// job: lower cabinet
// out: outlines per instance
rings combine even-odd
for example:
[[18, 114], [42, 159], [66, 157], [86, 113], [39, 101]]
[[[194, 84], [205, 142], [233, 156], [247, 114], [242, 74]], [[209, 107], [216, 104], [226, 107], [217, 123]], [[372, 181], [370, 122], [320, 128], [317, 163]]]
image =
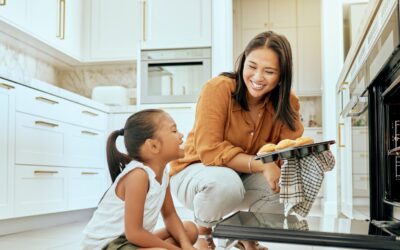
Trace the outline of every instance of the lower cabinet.
[[68, 177], [68, 173], [66, 168], [34, 166], [29, 166], [15, 165], [15, 216], [22, 216], [42, 214], [47, 213], [58, 212], [66, 210], [68, 201], [67, 197], [68, 193], [67, 187]]
[[68, 191], [68, 209], [71, 210], [81, 209], [95, 207], [97, 206], [100, 200], [107, 189], [106, 182], [106, 175], [104, 169], [82, 168], [71, 169], [69, 171], [68, 182], [69, 180]]

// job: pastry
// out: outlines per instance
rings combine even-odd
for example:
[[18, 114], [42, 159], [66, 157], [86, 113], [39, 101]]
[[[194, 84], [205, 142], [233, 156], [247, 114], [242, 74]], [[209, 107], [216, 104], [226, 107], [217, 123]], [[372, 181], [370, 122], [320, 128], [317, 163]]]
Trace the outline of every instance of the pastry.
[[280, 150], [285, 149], [290, 147], [294, 147], [296, 145], [296, 141], [295, 140], [287, 139], [283, 139], [285, 140], [281, 140], [278, 144], [277, 143], [276, 150]]
[[272, 143], [268, 143], [264, 145], [259, 149], [258, 154], [261, 153], [267, 153], [274, 152], [275, 150], [276, 145]]
[[296, 141], [296, 145], [294, 146], [301, 146], [314, 143], [314, 140], [312, 138], [305, 136], [303, 136], [298, 138], [294, 141]]

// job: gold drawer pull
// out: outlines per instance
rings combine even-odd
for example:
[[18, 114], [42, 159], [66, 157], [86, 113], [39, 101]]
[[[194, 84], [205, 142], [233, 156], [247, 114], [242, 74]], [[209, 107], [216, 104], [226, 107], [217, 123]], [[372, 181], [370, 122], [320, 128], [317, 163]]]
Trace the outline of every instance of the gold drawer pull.
[[82, 175], [96, 175], [100, 173], [97, 172], [81, 172]]
[[367, 157], [367, 154], [365, 154], [361, 153], [360, 156], [361, 157]]
[[96, 114], [96, 113], [84, 110], [83, 112], [82, 110], [82, 113], [87, 115], [94, 116], [98, 116], [98, 114]]
[[81, 131], [82, 134], [91, 135], [93, 135], [94, 136], [99, 134], [97, 133], [85, 130]]
[[39, 97], [41, 96], [35, 98], [36, 100], [51, 104], [58, 104], [59, 102], [43, 97]]
[[38, 125], [49, 127], [54, 128], [60, 126], [57, 124], [52, 123], [41, 121], [35, 121], [35, 124]]
[[40, 170], [36, 170], [35, 169], [34, 174], [56, 174], [59, 172], [57, 171], [52, 171]]
[[58, 19], [59, 17], [58, 27], [58, 31], [57, 38], [60, 38], [58, 39], [63, 40], [65, 37], [65, 0], [59, 0], [59, 12]]
[[362, 176], [361, 178], [360, 176], [360, 180], [365, 181], [369, 180], [370, 179], [366, 176]]
[[0, 83], [0, 87], [3, 88], [10, 90], [10, 89], [14, 89], [15, 87], [11, 85], [4, 83]]
[[323, 132], [321, 131], [317, 131], [316, 134], [323, 134]]
[[6, 0], [1, 0], [0, 2], [0, 6], [5, 6], [6, 4]]

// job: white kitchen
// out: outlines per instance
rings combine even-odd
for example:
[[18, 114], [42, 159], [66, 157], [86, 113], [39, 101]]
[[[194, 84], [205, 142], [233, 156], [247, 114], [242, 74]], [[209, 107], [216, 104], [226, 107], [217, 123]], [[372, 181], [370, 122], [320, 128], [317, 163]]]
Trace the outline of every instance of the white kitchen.
[[[236, 61], [250, 40], [259, 33], [270, 30], [285, 36], [290, 43], [293, 57], [292, 90], [300, 99], [300, 113], [305, 135], [317, 142], [334, 141], [329, 149], [335, 157], [335, 167], [324, 175], [324, 180], [308, 217], [297, 219], [309, 226], [285, 233], [288, 229], [286, 222], [282, 224], [258, 220], [257, 225], [263, 229], [250, 234], [231, 236], [222, 223], [219, 232], [217, 225], [214, 237], [218, 248], [229, 248], [236, 239], [257, 240], [269, 249], [395, 249], [399, 246], [400, 194], [398, 190], [400, 178], [400, 159], [398, 155], [400, 123], [395, 108], [399, 99], [393, 98], [397, 84], [396, 49], [399, 44], [399, 0], [177, 0], [84, 0], [0, 0], [0, 249], [30, 249], [45, 250], [79, 249], [82, 233], [111, 182], [106, 156], [106, 139], [112, 131], [123, 128], [128, 117], [138, 111], [151, 108], [162, 109], [170, 114], [185, 140], [195, 121], [197, 99], [205, 83], [221, 73], [235, 71]], [[397, 229], [385, 228], [378, 232], [379, 241], [368, 228], [370, 221], [386, 222], [397, 225]], [[193, 213], [173, 197], [177, 211], [183, 220], [194, 220]], [[117, 144], [119, 150], [125, 152], [123, 140], [119, 138]], [[383, 133], [384, 129], [394, 131], [389, 137]], [[329, 241], [330, 233], [341, 239]], [[377, 120], [387, 120], [392, 123], [379, 124]], [[272, 224], [279, 225], [275, 232]]]

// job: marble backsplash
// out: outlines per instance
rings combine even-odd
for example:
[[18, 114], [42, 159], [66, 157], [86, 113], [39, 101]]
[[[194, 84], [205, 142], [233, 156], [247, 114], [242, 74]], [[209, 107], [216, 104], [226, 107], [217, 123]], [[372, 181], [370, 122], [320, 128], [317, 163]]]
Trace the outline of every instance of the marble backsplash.
[[99, 86], [106, 86], [115, 85], [130, 88], [136, 87], [136, 66], [133, 64], [122, 64], [102, 65], [75, 67], [69, 67], [69, 69], [60, 68], [46, 61], [34, 56], [35, 53], [26, 53], [26, 47], [18, 47], [19, 45], [8, 43], [4, 43], [0, 42], [0, 76], [21, 83], [28, 83], [33, 79], [37, 79], [62, 88], [86, 97], [91, 98], [91, 94], [94, 87]]

